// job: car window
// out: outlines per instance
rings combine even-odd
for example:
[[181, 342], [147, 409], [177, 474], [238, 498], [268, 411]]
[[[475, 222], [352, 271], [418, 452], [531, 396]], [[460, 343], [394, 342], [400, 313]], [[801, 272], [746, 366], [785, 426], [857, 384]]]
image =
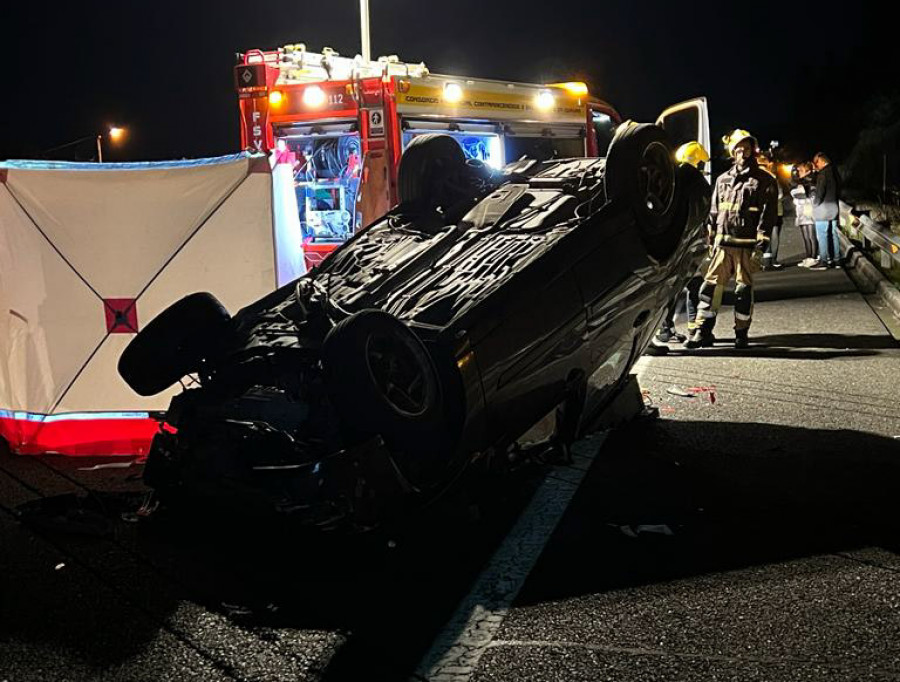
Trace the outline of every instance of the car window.
[[668, 134], [673, 145], [676, 148], [688, 142], [697, 140], [699, 125], [699, 110], [694, 107], [689, 107], [665, 116], [662, 125]]

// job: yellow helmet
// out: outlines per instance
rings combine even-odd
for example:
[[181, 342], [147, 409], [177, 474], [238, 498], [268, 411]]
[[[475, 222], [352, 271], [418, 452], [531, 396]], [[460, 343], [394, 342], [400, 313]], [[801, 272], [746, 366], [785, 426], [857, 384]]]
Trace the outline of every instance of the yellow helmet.
[[755, 151], [758, 147], [758, 140], [749, 132], [742, 129], [736, 129], [722, 138], [724, 144], [729, 157], [732, 157], [734, 148], [742, 141], [749, 138], [752, 141]]
[[708, 163], [710, 160], [710, 156], [706, 149], [697, 141], [691, 141], [680, 146], [675, 153], [675, 158], [678, 163], [687, 163], [698, 169], [701, 163]]

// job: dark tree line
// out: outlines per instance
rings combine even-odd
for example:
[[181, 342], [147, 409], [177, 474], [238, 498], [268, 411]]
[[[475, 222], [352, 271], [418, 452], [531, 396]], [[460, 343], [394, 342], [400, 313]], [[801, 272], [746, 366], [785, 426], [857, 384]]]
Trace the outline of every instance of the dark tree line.
[[[843, 168], [847, 186], [867, 198], [892, 203], [900, 202], [900, 90], [880, 94], [868, 101], [866, 120], [850, 153], [844, 161]], [[882, 196], [885, 177], [888, 191], [886, 196]]]

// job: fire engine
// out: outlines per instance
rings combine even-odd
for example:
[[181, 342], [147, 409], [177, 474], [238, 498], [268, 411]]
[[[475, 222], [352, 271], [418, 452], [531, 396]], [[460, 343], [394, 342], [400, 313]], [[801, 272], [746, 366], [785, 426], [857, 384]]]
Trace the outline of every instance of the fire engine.
[[[303, 43], [268, 51], [252, 50], [240, 55], [234, 78], [239, 99], [242, 148], [269, 154], [273, 164], [276, 228], [301, 233], [305, 266], [311, 269], [355, 232], [384, 214], [397, 200], [397, 173], [402, 150], [419, 134], [441, 133], [453, 136], [468, 157], [497, 168], [525, 156], [538, 159], [603, 156], [622, 117], [610, 104], [591, 95], [585, 82], [533, 84], [432, 74], [424, 63], [406, 63], [393, 56], [370, 60], [343, 57], [327, 47], [320, 53], [308, 51]], [[702, 98], [671, 107], [660, 119], [671, 118], [685, 131], [685, 141], [698, 138], [709, 150], [707, 106]], [[696, 133], [705, 128], [705, 140]]]

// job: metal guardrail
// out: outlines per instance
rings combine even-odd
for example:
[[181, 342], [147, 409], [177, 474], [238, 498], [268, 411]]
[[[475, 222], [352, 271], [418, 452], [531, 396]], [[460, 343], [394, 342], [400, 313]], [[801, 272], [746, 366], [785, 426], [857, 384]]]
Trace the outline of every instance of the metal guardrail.
[[846, 235], [852, 240], [861, 244], [865, 252], [872, 257], [877, 254], [880, 262], [875, 263], [888, 272], [894, 269], [900, 270], [900, 236], [881, 226], [866, 215], [860, 215], [854, 212], [855, 208], [841, 201], [840, 205], [841, 217], [841, 225]]

